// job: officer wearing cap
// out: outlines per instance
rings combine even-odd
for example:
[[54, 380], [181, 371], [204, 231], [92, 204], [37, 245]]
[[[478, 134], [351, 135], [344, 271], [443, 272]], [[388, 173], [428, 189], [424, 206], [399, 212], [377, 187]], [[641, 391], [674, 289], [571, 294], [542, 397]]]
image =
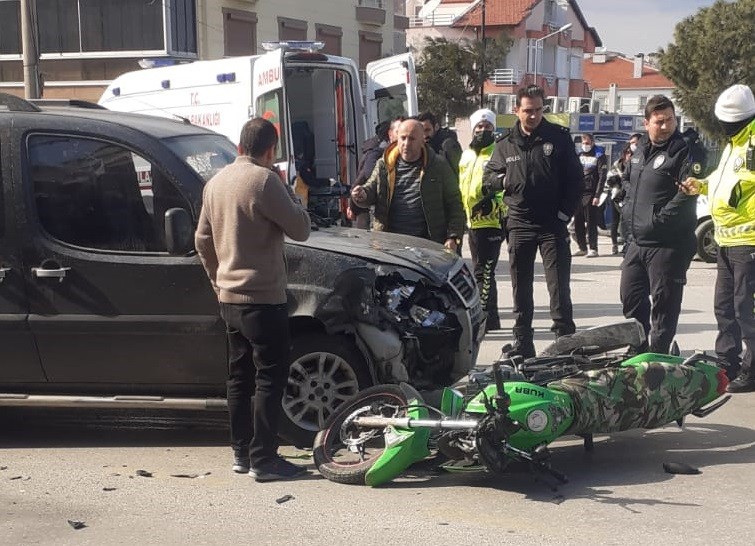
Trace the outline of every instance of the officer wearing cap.
[[462, 203], [466, 214], [468, 238], [474, 273], [480, 292], [482, 306], [487, 312], [486, 332], [500, 329], [495, 272], [504, 235], [501, 223], [505, 208], [503, 201], [502, 192], [492, 190], [483, 184], [483, 173], [495, 147], [494, 133], [496, 126], [496, 114], [488, 109], [479, 109], [470, 116], [470, 125], [473, 132], [473, 137], [468, 149], [463, 152], [459, 164], [459, 180]]
[[[752, 363], [755, 349], [755, 316], [754, 312], [755, 290], [755, 100], [752, 90], [746, 85], [737, 84], [726, 89], [718, 98], [714, 110], [727, 138], [727, 144], [717, 168], [704, 179], [687, 178], [682, 186], [687, 194], [707, 194], [715, 229], [715, 239], [719, 246], [714, 307], [718, 330], [715, 348], [717, 355], [729, 362], [728, 376], [735, 378], [726, 389], [730, 392], [755, 392], [755, 368]], [[743, 343], [745, 351], [741, 358]]]

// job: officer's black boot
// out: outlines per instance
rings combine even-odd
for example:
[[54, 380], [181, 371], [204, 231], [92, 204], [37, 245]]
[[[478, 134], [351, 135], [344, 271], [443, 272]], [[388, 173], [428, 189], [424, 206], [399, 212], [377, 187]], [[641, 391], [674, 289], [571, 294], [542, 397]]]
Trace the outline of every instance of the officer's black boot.
[[732, 393], [743, 393], [755, 391], [755, 370], [750, 366], [742, 367], [740, 374], [727, 386], [727, 392]]
[[514, 327], [513, 331], [515, 339], [515, 342], [512, 350], [509, 354], [510, 356], [514, 356], [518, 355], [528, 359], [536, 355], [533, 339], [534, 333], [532, 329]]

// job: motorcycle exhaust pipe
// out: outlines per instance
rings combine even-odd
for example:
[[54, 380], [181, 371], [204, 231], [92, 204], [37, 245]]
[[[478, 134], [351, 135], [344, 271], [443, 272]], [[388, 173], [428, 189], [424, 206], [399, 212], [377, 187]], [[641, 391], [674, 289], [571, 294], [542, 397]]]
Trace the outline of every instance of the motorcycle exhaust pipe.
[[404, 429], [427, 428], [434, 430], [472, 430], [477, 427], [478, 421], [469, 419], [463, 420], [446, 419], [448, 420], [416, 419], [405, 417], [398, 418], [392, 417], [368, 416], [362, 416], [354, 419], [352, 423], [357, 426], [365, 428], [374, 428], [379, 429], [391, 426]]

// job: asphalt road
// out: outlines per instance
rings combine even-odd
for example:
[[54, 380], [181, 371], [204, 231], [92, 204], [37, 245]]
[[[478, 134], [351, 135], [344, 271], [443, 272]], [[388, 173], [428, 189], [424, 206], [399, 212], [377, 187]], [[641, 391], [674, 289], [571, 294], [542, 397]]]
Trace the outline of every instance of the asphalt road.
[[[170, 419], [135, 413], [127, 414], [131, 427], [120, 426], [123, 414], [113, 412], [90, 415], [86, 425], [40, 412], [0, 411], [0, 544], [228, 544], [242, 541], [254, 544], [616, 544], [656, 542], [666, 544], [746, 544], [755, 536], [754, 503], [755, 473], [755, 394], [742, 394], [705, 420], [690, 418], [683, 430], [670, 426], [651, 431], [634, 431], [596, 438], [595, 450], [589, 454], [574, 437], [553, 444], [553, 465], [570, 477], [570, 483], [556, 488], [535, 480], [520, 468], [504, 476], [438, 473], [430, 467], [417, 469], [390, 485], [374, 489], [330, 483], [315, 474], [297, 482], [260, 484], [231, 472], [223, 415], [192, 414], [177, 427]], [[618, 299], [619, 257], [600, 257], [595, 259], [575, 258], [573, 269], [573, 298], [578, 329], [621, 318]], [[716, 266], [695, 262], [690, 272], [677, 340], [686, 355], [694, 349], [711, 349], [715, 336], [712, 302]], [[540, 348], [551, 341], [544, 280], [540, 269], [536, 281], [536, 345]], [[510, 288], [506, 261], [498, 266], [503, 324], [510, 324]], [[481, 363], [494, 360], [509, 334], [504, 331], [487, 336], [480, 355]], [[673, 475], [664, 472], [663, 462], [682, 462], [701, 469], [701, 475]], [[307, 453], [284, 447], [284, 452], [299, 462], [311, 463]], [[85, 527], [75, 530], [66, 520], [83, 522]], [[138, 470], [150, 471], [151, 477], [139, 476]]]

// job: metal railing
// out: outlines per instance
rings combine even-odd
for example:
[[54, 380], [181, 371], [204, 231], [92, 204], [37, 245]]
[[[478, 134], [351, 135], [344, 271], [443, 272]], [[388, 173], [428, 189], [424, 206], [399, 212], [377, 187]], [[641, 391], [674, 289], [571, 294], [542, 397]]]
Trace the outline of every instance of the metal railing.
[[431, 14], [430, 16], [424, 17], [418, 17], [414, 16], [409, 18], [409, 27], [415, 27], [450, 26], [455, 20], [456, 16], [452, 14]]
[[368, 7], [381, 9], [385, 9], [385, 0], [357, 0], [357, 5], [363, 7]]
[[513, 85], [518, 84], [522, 77], [522, 73], [520, 70], [512, 69], [496, 69], [488, 75], [489, 81], [495, 85]]

